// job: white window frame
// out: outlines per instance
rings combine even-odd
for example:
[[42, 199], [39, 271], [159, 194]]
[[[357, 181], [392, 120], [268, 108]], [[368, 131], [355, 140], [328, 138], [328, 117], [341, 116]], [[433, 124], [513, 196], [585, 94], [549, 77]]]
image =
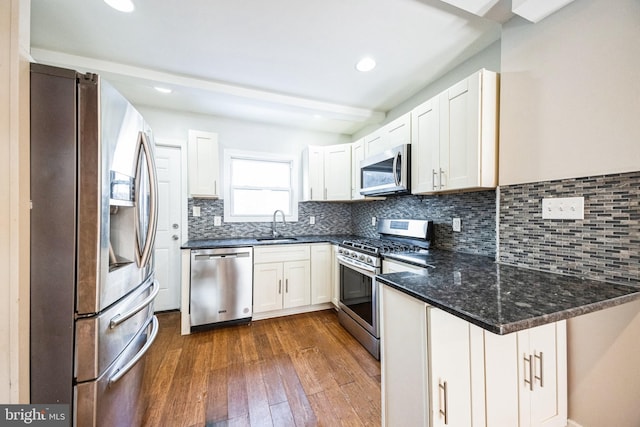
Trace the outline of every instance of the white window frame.
[[224, 220], [226, 222], [272, 222], [273, 218], [273, 213], [266, 215], [235, 215], [231, 212], [232, 202], [232, 190], [231, 169], [232, 159], [244, 159], [258, 161], [267, 161], [288, 162], [291, 167], [291, 199], [290, 214], [285, 216], [286, 222], [298, 222], [299, 185], [298, 160], [294, 157], [290, 155], [239, 150], [225, 149], [223, 154], [224, 160]]

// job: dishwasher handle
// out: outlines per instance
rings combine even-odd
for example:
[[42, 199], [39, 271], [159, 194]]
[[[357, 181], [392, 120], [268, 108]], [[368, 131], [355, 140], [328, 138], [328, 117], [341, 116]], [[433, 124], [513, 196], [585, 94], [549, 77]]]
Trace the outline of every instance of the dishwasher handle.
[[230, 253], [213, 254], [195, 255], [194, 258], [197, 261], [216, 259], [227, 258], [245, 258], [250, 257], [250, 252], [228, 252]]

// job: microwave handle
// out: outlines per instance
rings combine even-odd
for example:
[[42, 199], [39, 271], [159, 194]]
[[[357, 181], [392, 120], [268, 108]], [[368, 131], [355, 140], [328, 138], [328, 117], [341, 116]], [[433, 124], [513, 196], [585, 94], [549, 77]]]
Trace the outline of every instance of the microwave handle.
[[393, 170], [394, 181], [396, 186], [400, 186], [401, 182], [401, 171], [400, 173], [400, 177], [397, 172], [397, 163], [401, 161], [400, 158], [401, 153], [397, 152], [394, 157], [392, 168]]

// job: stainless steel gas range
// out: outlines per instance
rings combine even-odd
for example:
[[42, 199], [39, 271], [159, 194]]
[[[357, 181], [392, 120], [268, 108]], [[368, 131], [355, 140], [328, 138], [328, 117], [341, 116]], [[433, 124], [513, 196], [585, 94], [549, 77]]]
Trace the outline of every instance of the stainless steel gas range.
[[381, 272], [383, 254], [421, 251], [429, 249], [433, 236], [433, 222], [428, 220], [394, 219], [380, 219], [376, 225], [380, 238], [361, 238], [345, 241], [339, 245], [337, 257], [340, 268], [339, 322], [378, 360], [380, 356], [380, 341], [378, 320], [379, 316], [378, 301], [378, 291], [375, 277]]

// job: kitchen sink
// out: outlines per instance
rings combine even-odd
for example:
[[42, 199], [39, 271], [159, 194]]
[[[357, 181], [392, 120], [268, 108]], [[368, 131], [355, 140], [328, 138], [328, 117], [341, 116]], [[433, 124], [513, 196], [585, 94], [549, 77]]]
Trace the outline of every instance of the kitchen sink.
[[263, 238], [257, 238], [255, 239], [259, 242], [286, 242], [295, 241], [298, 239], [294, 237], [265, 237]]

